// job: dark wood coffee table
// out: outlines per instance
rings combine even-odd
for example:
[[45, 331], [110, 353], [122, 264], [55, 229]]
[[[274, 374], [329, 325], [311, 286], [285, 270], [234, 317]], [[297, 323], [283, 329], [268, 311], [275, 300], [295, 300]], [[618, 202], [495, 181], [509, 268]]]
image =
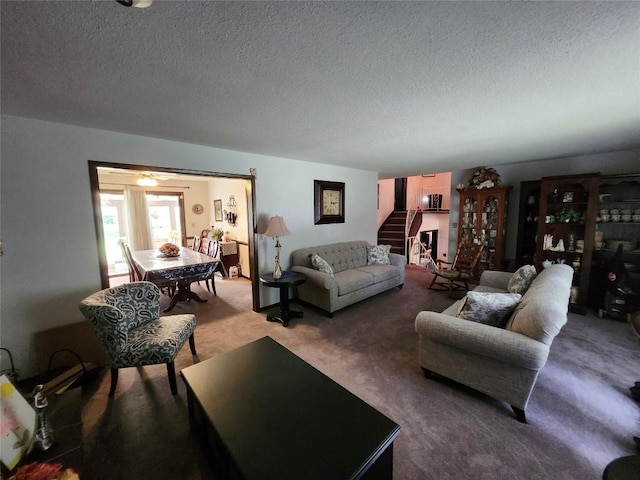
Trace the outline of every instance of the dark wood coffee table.
[[216, 478], [256, 480], [288, 480], [392, 479], [393, 442], [401, 430], [397, 424], [323, 374], [269, 337], [265, 337], [247, 345], [183, 369], [181, 375], [187, 388], [190, 421], [193, 428], [200, 433], [215, 470]]

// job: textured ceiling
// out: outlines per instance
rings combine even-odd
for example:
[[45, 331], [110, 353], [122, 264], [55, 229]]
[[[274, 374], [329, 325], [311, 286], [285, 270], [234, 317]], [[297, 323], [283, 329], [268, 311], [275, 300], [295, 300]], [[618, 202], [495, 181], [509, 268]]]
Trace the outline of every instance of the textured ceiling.
[[1, 1], [1, 104], [3, 113], [276, 156], [374, 170], [385, 178], [628, 148], [640, 147], [640, 2], [247, 2], [156, 1], [147, 9], [126, 8], [111, 0], [75, 1]]

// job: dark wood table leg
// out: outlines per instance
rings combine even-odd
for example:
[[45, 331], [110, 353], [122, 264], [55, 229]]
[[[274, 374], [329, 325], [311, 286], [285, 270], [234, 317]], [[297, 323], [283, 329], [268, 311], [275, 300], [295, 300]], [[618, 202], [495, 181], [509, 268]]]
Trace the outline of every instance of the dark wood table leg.
[[300, 311], [290, 310], [289, 306], [288, 285], [284, 285], [279, 288], [280, 294], [280, 309], [279, 316], [269, 315], [266, 316], [267, 321], [276, 321], [282, 323], [283, 327], [288, 327], [289, 320], [292, 318], [302, 318], [304, 313]]
[[194, 292], [190, 290], [190, 282], [178, 281], [178, 288], [176, 292], [172, 298], [169, 306], [163, 311], [168, 312], [173, 309], [178, 301], [183, 301], [192, 299], [200, 303], [204, 303], [208, 301], [202, 298]]

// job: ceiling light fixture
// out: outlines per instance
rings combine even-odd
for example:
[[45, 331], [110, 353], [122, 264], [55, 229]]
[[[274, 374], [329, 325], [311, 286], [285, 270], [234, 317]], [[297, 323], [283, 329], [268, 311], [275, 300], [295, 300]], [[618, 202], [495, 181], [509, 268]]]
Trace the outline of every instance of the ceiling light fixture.
[[145, 8], [149, 7], [153, 2], [153, 0], [116, 0], [118, 3], [127, 7]]
[[147, 177], [143, 177], [139, 179], [138, 179], [136, 183], [140, 186], [145, 187], [155, 187], [159, 184], [158, 183], [155, 179]]

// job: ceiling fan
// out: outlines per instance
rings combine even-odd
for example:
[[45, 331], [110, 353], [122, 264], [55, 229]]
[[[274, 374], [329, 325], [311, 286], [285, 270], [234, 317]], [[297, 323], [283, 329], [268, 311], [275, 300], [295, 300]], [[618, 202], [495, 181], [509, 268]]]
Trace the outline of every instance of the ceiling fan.
[[107, 174], [132, 176], [137, 178], [136, 183], [140, 186], [150, 187], [157, 186], [159, 181], [166, 181], [177, 176], [177, 174], [169, 173], [161, 173], [149, 171], [126, 170], [114, 168], [104, 168], [103, 171]]

